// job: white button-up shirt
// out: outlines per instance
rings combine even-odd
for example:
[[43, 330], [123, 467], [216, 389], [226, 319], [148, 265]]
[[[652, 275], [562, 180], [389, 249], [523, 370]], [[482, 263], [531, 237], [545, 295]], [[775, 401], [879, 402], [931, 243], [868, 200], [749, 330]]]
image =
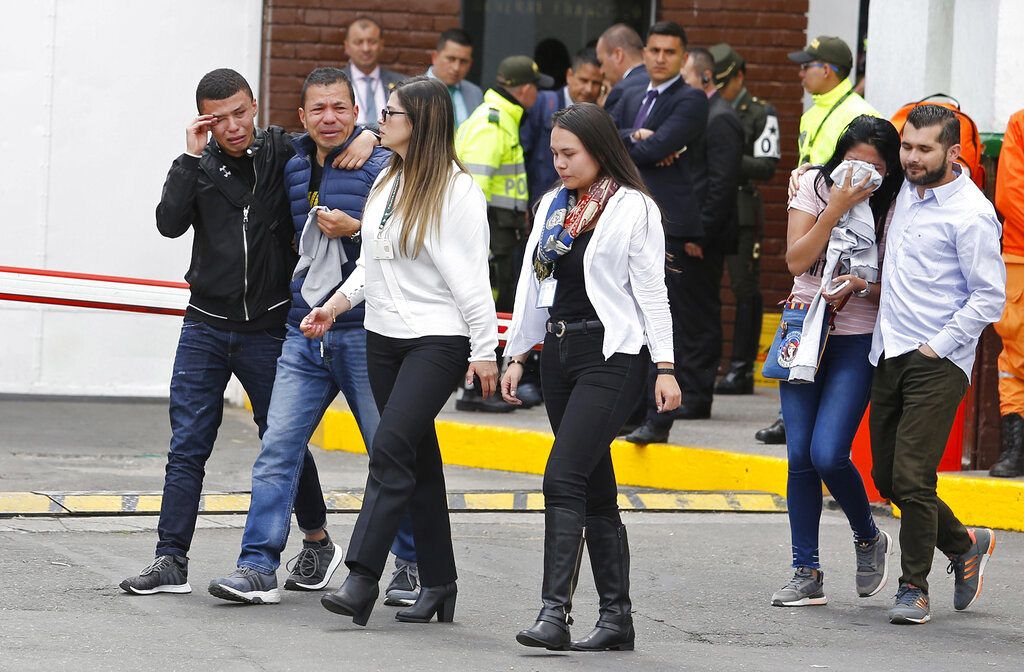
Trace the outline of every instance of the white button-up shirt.
[[[380, 67], [376, 66], [371, 73], [367, 74], [355, 67], [351, 68], [356, 80], [352, 83], [357, 103], [359, 107], [358, 123], [364, 125], [375, 125], [380, 117], [380, 111], [387, 105], [388, 94], [382, 82]], [[371, 80], [374, 93], [374, 100], [368, 100], [366, 95], [367, 88], [367, 77]]]
[[870, 360], [876, 367], [881, 357], [894, 358], [926, 344], [940, 357], [948, 358], [960, 368], [970, 380], [979, 337], [986, 326], [999, 320], [1005, 303], [1005, 267], [1000, 254], [1001, 227], [991, 203], [964, 173], [959, 173], [953, 182], [926, 191], [919, 197], [916, 185], [905, 182], [896, 200], [895, 210], [886, 240], [886, 258], [883, 267], [878, 319], [874, 329]]

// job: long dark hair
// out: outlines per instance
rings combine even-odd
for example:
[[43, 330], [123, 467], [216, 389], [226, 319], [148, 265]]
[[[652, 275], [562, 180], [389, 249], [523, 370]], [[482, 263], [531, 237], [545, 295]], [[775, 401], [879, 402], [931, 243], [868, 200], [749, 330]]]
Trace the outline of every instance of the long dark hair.
[[552, 118], [552, 124], [567, 130], [577, 136], [586, 150], [601, 168], [601, 175], [608, 175], [620, 185], [632, 188], [646, 195], [650, 196], [637, 167], [628, 154], [611, 117], [604, 109], [594, 103], [577, 103], [555, 113]]
[[417, 76], [402, 81], [395, 87], [394, 92], [405, 109], [412, 127], [408, 150], [404, 159], [394, 152], [385, 177], [377, 183], [378, 189], [401, 170], [407, 187], [396, 205], [396, 214], [401, 218], [400, 249], [404, 257], [415, 258], [422, 249], [427, 235], [436, 235], [439, 229], [445, 193], [455, 172], [453, 164], [464, 172], [468, 172], [456, 155], [453, 141], [455, 127], [453, 105], [447, 87], [438, 80], [424, 76]]
[[823, 166], [817, 167], [819, 173], [815, 181], [816, 191], [822, 180], [829, 190], [834, 185], [830, 175], [838, 165], [842, 163], [847, 152], [857, 144], [868, 144], [878, 151], [886, 165], [886, 173], [881, 184], [868, 199], [875, 222], [876, 240], [880, 240], [884, 229], [885, 220], [903, 182], [904, 174], [899, 155], [901, 140], [898, 132], [891, 122], [885, 119], [867, 115], [862, 115], [855, 118], [848, 126], [837, 142], [833, 155]]

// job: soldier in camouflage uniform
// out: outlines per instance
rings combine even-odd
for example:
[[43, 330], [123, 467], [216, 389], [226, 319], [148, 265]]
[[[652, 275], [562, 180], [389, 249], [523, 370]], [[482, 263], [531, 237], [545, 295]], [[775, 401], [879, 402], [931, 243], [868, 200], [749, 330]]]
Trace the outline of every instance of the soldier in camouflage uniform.
[[715, 394], [753, 394], [753, 368], [759, 346], [763, 308], [759, 284], [760, 239], [763, 233], [763, 206], [756, 182], [765, 182], [774, 175], [780, 154], [778, 117], [773, 107], [749, 93], [745, 86], [745, 61], [727, 44], [721, 43], [709, 48], [715, 62], [715, 81], [723, 98], [730, 101], [740, 118], [745, 134], [745, 150], [741, 167], [741, 179], [737, 196], [737, 207], [739, 223], [739, 246], [737, 254], [728, 256], [726, 262], [736, 305], [732, 355], [728, 370], [715, 389]]

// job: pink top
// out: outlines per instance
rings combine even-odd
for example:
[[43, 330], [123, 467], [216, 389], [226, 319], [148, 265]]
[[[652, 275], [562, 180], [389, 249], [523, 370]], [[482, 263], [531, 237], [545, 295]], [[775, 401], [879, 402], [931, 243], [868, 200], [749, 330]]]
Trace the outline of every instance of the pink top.
[[[868, 298], [863, 299], [852, 296], [835, 318], [835, 329], [831, 335], [848, 335], [869, 334], [873, 332], [878, 310], [877, 305]], [[798, 192], [789, 203], [788, 209], [794, 209], [818, 217], [825, 208], [830, 194], [824, 180], [818, 181], [817, 192], [815, 183], [819, 174], [818, 170], [812, 169], [803, 174], [800, 179]], [[818, 260], [803, 274], [794, 278], [792, 291], [793, 299], [800, 302], [810, 303], [819, 289], [826, 260], [823, 251]], [[884, 257], [885, 239], [884, 232], [882, 240], [878, 242], [878, 257], [880, 268]], [[883, 229], [887, 231], [894, 211], [890, 209]]]

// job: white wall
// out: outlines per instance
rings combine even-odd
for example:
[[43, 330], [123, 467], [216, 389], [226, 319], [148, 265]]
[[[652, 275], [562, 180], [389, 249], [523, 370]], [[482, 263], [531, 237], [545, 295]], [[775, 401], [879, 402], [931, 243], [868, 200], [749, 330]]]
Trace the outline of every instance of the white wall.
[[982, 131], [1003, 132], [1010, 113], [1024, 107], [1024, 52], [1020, 44], [1019, 27], [1024, 24], [1024, 2], [1016, 0], [876, 0], [870, 4], [866, 97], [884, 115], [889, 116], [905, 103], [939, 92], [953, 95]]
[[[180, 281], [188, 265], [191, 234], [173, 241], [162, 238], [155, 229], [154, 211], [170, 161], [184, 150], [184, 126], [195, 114], [194, 89], [202, 74], [216, 67], [234, 67], [258, 87], [262, 14], [262, 0], [0, 0], [0, 92], [0, 156], [0, 265], [30, 267]], [[180, 318], [0, 302], [0, 392], [102, 395], [166, 395]]]

